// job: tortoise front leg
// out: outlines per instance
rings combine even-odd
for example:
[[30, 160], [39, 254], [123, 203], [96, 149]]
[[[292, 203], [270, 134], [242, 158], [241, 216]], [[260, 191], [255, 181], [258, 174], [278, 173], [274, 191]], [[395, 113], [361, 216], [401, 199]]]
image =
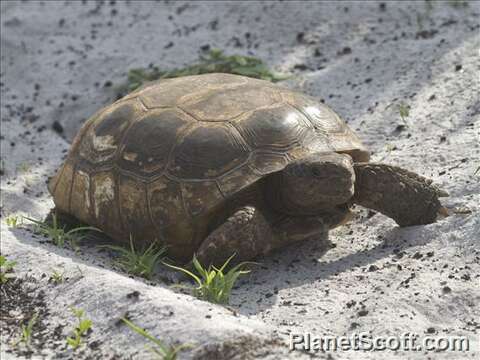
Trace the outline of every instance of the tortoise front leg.
[[196, 254], [197, 259], [205, 266], [212, 264], [220, 267], [229, 257], [235, 254], [232, 263], [250, 260], [257, 256], [268, 252], [274, 238], [274, 234], [269, 224], [262, 213], [256, 208], [252, 206], [244, 206], [233, 213], [228, 219], [209, 234], [201, 244]]
[[394, 166], [384, 164], [366, 163], [355, 163], [354, 167], [356, 178], [353, 202], [360, 205], [380, 212], [396, 221], [399, 226], [407, 226], [434, 223], [440, 213], [446, 216], [446, 210], [441, 204], [438, 198], [447, 194], [432, 185], [432, 181], [407, 170]]
[[204, 265], [211, 264], [221, 266], [231, 255], [236, 254], [231, 263], [251, 260], [258, 256], [267, 254], [274, 250], [279, 249], [291, 244], [309, 239], [321, 238], [326, 236], [331, 223], [338, 224], [349, 216], [342, 205], [338, 209], [332, 208], [330, 212], [319, 216], [308, 216], [296, 217], [274, 213], [265, 208], [267, 219], [260, 210], [252, 206], [244, 206], [238, 210], [206, 237], [196, 254], [197, 259]]

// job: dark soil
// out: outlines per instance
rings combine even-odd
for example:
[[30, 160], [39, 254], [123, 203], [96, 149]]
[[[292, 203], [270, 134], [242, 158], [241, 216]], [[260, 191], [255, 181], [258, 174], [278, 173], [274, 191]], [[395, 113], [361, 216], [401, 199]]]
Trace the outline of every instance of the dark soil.
[[[65, 342], [62, 334], [64, 325], [58, 325], [52, 329], [48, 329], [48, 324], [49, 310], [45, 301], [45, 292], [38, 289], [38, 281], [33, 278], [15, 278], [10, 280], [5, 284], [0, 285], [1, 302], [0, 311], [0, 334], [2, 338], [2, 342], [10, 345], [4, 350], [8, 353], [13, 353], [16, 355], [30, 358], [34, 355], [42, 355], [42, 351], [46, 349], [56, 350], [61, 348], [65, 349]], [[14, 344], [20, 340], [22, 323], [26, 326], [28, 322], [36, 313], [38, 317], [33, 327], [29, 347], [22, 343]]]
[[[45, 293], [49, 286], [32, 277], [14, 278], [4, 284], [0, 284], [0, 295], [1, 299], [0, 310], [0, 335], [2, 339], [2, 344], [7, 344], [4, 351], [22, 358], [36, 358], [40, 357], [70, 359], [106, 359], [113, 360], [124, 358], [110, 350], [107, 354], [102, 352], [99, 341], [89, 341], [85, 338], [85, 344], [75, 351], [67, 347], [66, 340], [69, 331], [64, 331], [65, 326], [69, 329], [73, 328], [75, 321], [72, 315], [72, 322], [64, 323], [50, 323], [50, 313]], [[35, 313], [38, 317], [33, 327], [29, 346], [19, 341], [22, 330], [22, 324], [26, 326]]]

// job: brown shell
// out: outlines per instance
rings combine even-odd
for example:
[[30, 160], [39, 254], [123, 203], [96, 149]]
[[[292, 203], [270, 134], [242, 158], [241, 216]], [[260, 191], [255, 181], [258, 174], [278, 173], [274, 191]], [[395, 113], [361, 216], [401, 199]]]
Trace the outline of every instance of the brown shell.
[[189, 259], [207, 233], [209, 223], [217, 210], [222, 207], [231, 196], [268, 174], [281, 170], [290, 162], [312, 152], [334, 151], [350, 153], [356, 161], [368, 161], [369, 155], [357, 137], [333, 111], [308, 96], [259, 80], [229, 74], [209, 74], [152, 82], [101, 110], [86, 122], [75, 138], [67, 159], [49, 185], [57, 208], [101, 229], [117, 240], [128, 241], [130, 233], [137, 242], [146, 243], [157, 240], [169, 245], [172, 256], [182, 259]]

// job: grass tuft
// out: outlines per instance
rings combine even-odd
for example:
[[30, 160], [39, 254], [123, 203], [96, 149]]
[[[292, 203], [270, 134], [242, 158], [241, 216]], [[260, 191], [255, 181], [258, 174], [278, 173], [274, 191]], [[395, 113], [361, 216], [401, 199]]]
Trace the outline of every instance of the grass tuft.
[[49, 282], [50, 282], [56, 285], [63, 283], [65, 280], [64, 275], [64, 271], [60, 272], [59, 270], [55, 269], [52, 272], [51, 276], [50, 274]]
[[27, 173], [31, 168], [31, 164], [30, 164], [27, 162], [23, 162], [18, 165], [17, 170], [20, 173]]
[[138, 251], [135, 249], [132, 236], [130, 236], [130, 249], [120, 246], [106, 245], [102, 246], [113, 250], [119, 253], [119, 258], [115, 261], [123, 270], [130, 274], [150, 279], [152, 277], [157, 264], [163, 258], [166, 253], [166, 246], [159, 247], [156, 243], [152, 243], [148, 248]]
[[270, 81], [275, 82], [287, 79], [289, 76], [270, 70], [266, 64], [260, 59], [251, 56], [235, 55], [227, 56], [219, 49], [212, 49], [206, 54], [201, 56], [197, 63], [181, 69], [176, 69], [169, 71], [161, 70], [157, 67], [153, 67], [148, 69], [140, 69], [142, 68], [131, 69], [128, 73], [128, 80], [126, 85], [120, 88], [120, 93], [123, 94], [134, 90], [147, 82], [155, 80], [210, 73], [227, 73], [241, 75]]
[[193, 291], [193, 295], [200, 299], [219, 304], [228, 304], [230, 297], [231, 291], [239, 276], [249, 273], [251, 270], [240, 270], [248, 263], [244, 262], [239, 264], [231, 268], [228, 272], [224, 273], [225, 269], [235, 254], [234, 254], [219, 268], [211, 265], [207, 268], [201, 265], [195, 256], [193, 259], [193, 265], [198, 275], [184, 268], [166, 264], [165, 265], [169, 267], [180, 271], [186, 274], [194, 280], [198, 286]]
[[155, 345], [155, 347], [148, 347], [153, 353], [163, 360], [173, 360], [177, 359], [177, 354], [182, 350], [190, 347], [190, 345], [185, 344], [175, 347], [169, 346], [159, 339], [155, 337], [142, 328], [125, 318], [122, 318], [122, 321], [132, 330], [147, 339]]
[[71, 310], [74, 315], [77, 319], [78, 322], [77, 325], [73, 331], [73, 336], [66, 339], [68, 345], [72, 347], [75, 351], [82, 343], [82, 339], [91, 329], [93, 324], [91, 320], [85, 317], [83, 309], [77, 309], [72, 307]]
[[21, 225], [22, 225], [22, 217], [21, 217], [17, 215], [9, 215], [5, 220], [6, 223], [8, 227], [12, 228], [16, 228]]
[[401, 103], [397, 106], [399, 114], [403, 122], [406, 123], [406, 118], [409, 116], [410, 112], [410, 106], [404, 103]]
[[9, 280], [10, 279], [14, 277], [14, 275], [10, 273], [12, 272], [16, 263], [15, 261], [9, 261], [5, 256], [1, 255], [0, 256], [0, 284], [6, 284]]
[[87, 231], [102, 231], [94, 227], [86, 226], [78, 227], [71, 229], [67, 231], [65, 227], [61, 227], [58, 221], [56, 214], [52, 214], [52, 224], [48, 223], [37, 220], [31, 218], [25, 217], [25, 219], [34, 223], [35, 227], [34, 232], [43, 236], [50, 238], [56, 246], [64, 247], [66, 242], [70, 244], [74, 249], [77, 248], [76, 242], [80, 240], [86, 235], [80, 235], [79, 233]]
[[451, 7], [456, 8], [464, 8], [469, 6], [469, 2], [466, 0], [449, 0], [448, 2]]
[[35, 313], [30, 319], [27, 324], [28, 325], [22, 324], [21, 327], [21, 333], [20, 337], [14, 345], [15, 346], [20, 342], [24, 343], [24, 345], [28, 347], [30, 345], [33, 328], [35, 325], [38, 319], [38, 313]]

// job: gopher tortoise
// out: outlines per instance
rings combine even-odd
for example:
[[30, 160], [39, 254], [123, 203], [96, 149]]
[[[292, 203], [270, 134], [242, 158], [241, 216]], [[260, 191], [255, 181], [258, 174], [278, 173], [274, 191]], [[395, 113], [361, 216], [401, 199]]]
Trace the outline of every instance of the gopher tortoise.
[[132, 238], [136, 244], [146, 245], [157, 241], [167, 246], [170, 258], [187, 263], [194, 254], [204, 263], [220, 263], [235, 252], [237, 261], [251, 259], [289, 244], [318, 236], [350, 219], [350, 208], [356, 204], [378, 211], [392, 218], [401, 226], [433, 223], [443, 208], [437, 198], [443, 194], [429, 180], [409, 171], [390, 165], [369, 163], [369, 152], [353, 132], [335, 112], [312, 98], [265, 81], [230, 74], [207, 74], [151, 82], [96, 113], [85, 123], [75, 138], [65, 162], [48, 184], [58, 212], [73, 216], [80, 221], [99, 228], [114, 239], [125, 242]]

